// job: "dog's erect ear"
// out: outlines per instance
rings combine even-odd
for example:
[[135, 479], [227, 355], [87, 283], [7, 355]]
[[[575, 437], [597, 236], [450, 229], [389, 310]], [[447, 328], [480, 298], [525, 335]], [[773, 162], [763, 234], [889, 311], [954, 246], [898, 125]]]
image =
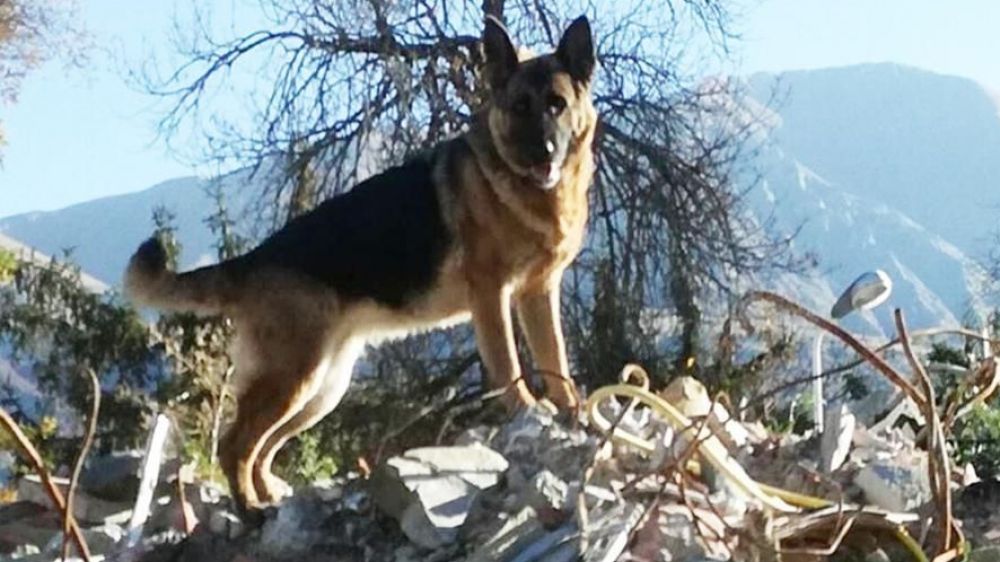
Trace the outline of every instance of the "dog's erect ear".
[[580, 16], [571, 23], [560, 40], [556, 53], [557, 58], [575, 81], [585, 83], [589, 82], [595, 66], [595, 55], [590, 25], [586, 16]]
[[483, 38], [483, 47], [486, 60], [485, 70], [490, 86], [493, 90], [499, 90], [503, 88], [516, 69], [518, 64], [517, 52], [503, 24], [490, 14], [486, 17]]

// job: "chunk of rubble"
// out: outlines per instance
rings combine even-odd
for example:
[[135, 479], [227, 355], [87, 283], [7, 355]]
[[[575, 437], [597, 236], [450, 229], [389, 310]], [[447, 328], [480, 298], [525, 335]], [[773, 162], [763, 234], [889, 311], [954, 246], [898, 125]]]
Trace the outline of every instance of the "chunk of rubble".
[[547, 532], [539, 520], [536, 512], [533, 508], [527, 507], [516, 514], [502, 522], [500, 528], [467, 558], [467, 562], [491, 562], [497, 560], [508, 560], [529, 545], [533, 543]]
[[459, 528], [465, 521], [476, 495], [481, 491], [497, 484], [508, 467], [508, 461], [496, 451], [483, 446], [466, 446], [462, 447], [429, 447], [409, 450], [402, 455], [391, 458], [377, 468], [369, 481], [373, 499], [382, 510], [399, 521], [402, 530], [411, 541], [425, 549], [436, 549], [454, 541]]
[[[312, 489], [307, 489], [285, 499], [273, 510], [269, 512], [259, 532], [259, 551], [265, 555], [277, 558], [296, 558], [324, 540], [329, 531], [324, 527], [326, 522], [335, 512], [336, 508], [334, 504], [324, 501], [322, 494]], [[226, 523], [217, 520], [218, 536], [227, 539], [236, 534], [236, 530]]]
[[740, 449], [753, 442], [760, 440], [758, 431], [750, 429], [734, 417], [730, 413], [722, 404], [713, 401], [703, 383], [693, 377], [685, 376], [674, 379], [659, 395], [683, 413], [686, 417], [695, 418], [710, 416], [709, 423], [716, 435], [731, 449]]
[[926, 455], [914, 453], [910, 454], [901, 454], [889, 459], [880, 459], [872, 461], [862, 468], [854, 479], [854, 483], [862, 490], [868, 502], [887, 510], [898, 512], [915, 510], [931, 499]]
[[[134, 500], [139, 490], [139, 475], [144, 455], [143, 451], [134, 450], [114, 453], [90, 460], [80, 476], [79, 488], [85, 492], [100, 499], [117, 502], [130, 502]], [[161, 473], [165, 476], [171, 474], [169, 467]], [[176, 472], [176, 466], [172, 467]]]
[[521, 501], [522, 505], [527, 505], [538, 510], [549, 510], [560, 511], [566, 508], [569, 498], [569, 488], [566, 482], [548, 470], [542, 470], [533, 477], [524, 489], [524, 496]]
[[[84, 524], [125, 524], [130, 517], [132, 504], [128, 502], [119, 502], [103, 500], [78, 489], [74, 495], [73, 506], [73, 512], [78, 521]], [[17, 492], [19, 500], [29, 501], [44, 506], [49, 509], [53, 508], [52, 502], [40, 478], [32, 474], [18, 479]], [[52, 481], [65, 497], [68, 487], [68, 479], [53, 477]]]
[[968, 562], [1000, 562], [1000, 546], [989, 546], [984, 548], [980, 548], [972, 551], [969, 555]]

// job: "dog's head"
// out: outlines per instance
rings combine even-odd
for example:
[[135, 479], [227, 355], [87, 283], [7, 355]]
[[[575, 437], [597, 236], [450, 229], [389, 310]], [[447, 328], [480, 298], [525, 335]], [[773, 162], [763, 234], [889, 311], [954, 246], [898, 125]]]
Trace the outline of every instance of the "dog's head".
[[489, 16], [486, 21], [483, 43], [486, 60], [486, 76], [492, 91], [492, 102], [488, 112], [490, 133], [500, 155], [510, 169], [541, 189], [552, 190], [560, 184], [564, 165], [576, 150], [590, 150], [589, 146], [581, 146], [581, 139], [588, 135], [596, 119], [590, 95], [590, 83], [595, 64], [595, 56], [589, 21], [583, 15], [572, 22], [563, 35], [555, 52], [544, 56], [520, 60], [508, 34], [500, 22]]

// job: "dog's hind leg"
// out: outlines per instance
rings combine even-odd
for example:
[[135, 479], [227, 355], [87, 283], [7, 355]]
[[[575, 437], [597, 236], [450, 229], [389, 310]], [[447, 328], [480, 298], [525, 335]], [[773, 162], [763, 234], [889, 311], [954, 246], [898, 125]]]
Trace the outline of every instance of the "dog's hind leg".
[[[261, 507], [262, 503], [256, 491], [253, 480], [255, 462], [270, 435], [304, 408], [312, 399], [322, 385], [326, 369], [322, 334], [309, 334], [299, 326], [286, 326], [279, 337], [274, 330], [264, 329], [254, 337], [255, 357], [252, 363], [252, 373], [247, 373], [246, 386], [237, 394], [237, 417], [221, 443], [220, 459], [238, 507], [244, 511]], [[260, 342], [270, 340], [266, 347]]]
[[358, 337], [340, 338], [334, 342], [332, 351], [325, 361], [326, 368], [321, 385], [315, 395], [298, 412], [270, 434], [257, 457], [254, 472], [254, 485], [259, 501], [266, 503], [277, 502], [291, 491], [288, 485], [272, 473], [272, 464], [277, 453], [287, 441], [310, 428], [327, 416], [339, 403], [346, 392], [350, 382], [354, 365], [363, 348], [364, 342]]

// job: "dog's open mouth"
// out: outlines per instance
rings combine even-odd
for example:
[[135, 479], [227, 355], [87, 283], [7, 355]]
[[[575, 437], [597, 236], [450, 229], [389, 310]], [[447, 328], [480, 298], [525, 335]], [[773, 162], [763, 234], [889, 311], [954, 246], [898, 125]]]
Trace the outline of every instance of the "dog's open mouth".
[[561, 178], [561, 167], [553, 162], [549, 162], [530, 167], [530, 178], [540, 187], [545, 190], [549, 190], [555, 187], [559, 182]]

